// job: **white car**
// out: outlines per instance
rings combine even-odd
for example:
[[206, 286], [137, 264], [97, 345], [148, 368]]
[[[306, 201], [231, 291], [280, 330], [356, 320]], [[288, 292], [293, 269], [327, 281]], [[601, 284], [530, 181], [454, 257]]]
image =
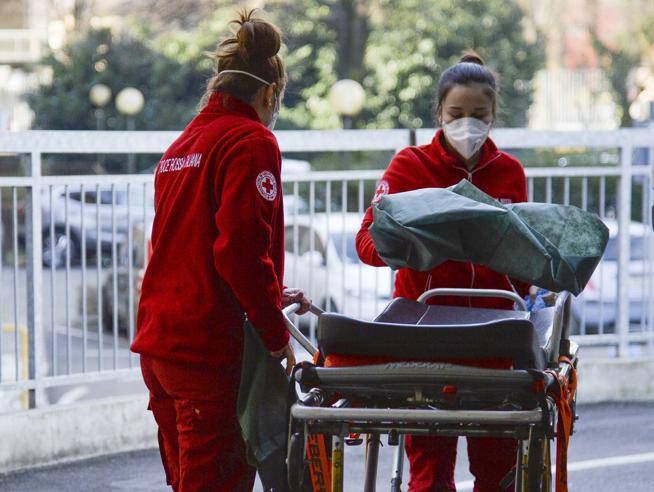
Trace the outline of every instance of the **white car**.
[[[365, 265], [359, 260], [355, 246], [355, 237], [360, 227], [362, 217], [358, 214], [333, 212], [328, 221], [325, 213], [307, 214], [294, 216], [287, 213], [285, 220], [285, 286], [302, 288], [316, 305], [331, 311], [362, 319], [374, 319], [392, 298], [393, 278], [389, 267], [378, 268]], [[121, 260], [118, 271], [118, 312], [120, 329], [126, 332], [128, 324], [128, 272], [126, 262]], [[142, 249], [143, 237], [140, 228], [136, 228], [134, 235], [134, 244], [139, 249], [134, 256], [134, 306], [138, 305], [143, 270], [139, 268], [143, 263]], [[103, 318], [105, 326], [112, 326], [113, 302], [112, 274], [107, 274], [103, 287]], [[119, 258], [126, 258], [126, 251], [121, 247]], [[149, 245], [151, 228], [146, 231], [146, 240]], [[300, 319], [305, 324], [310, 318], [306, 316]], [[313, 232], [313, 246], [311, 242], [311, 232]]]
[[370, 320], [377, 316], [391, 298], [393, 277], [389, 267], [378, 268], [365, 265], [359, 260], [355, 246], [355, 238], [361, 224], [362, 216], [357, 213], [332, 212], [329, 217], [324, 213], [317, 213], [312, 216], [306, 214], [294, 216], [287, 213], [285, 229], [285, 286], [302, 288], [317, 306], [322, 308], [350, 316]]
[[[582, 295], [574, 299], [572, 314], [577, 324], [586, 326], [586, 332], [597, 333], [600, 326], [607, 328], [615, 325], [617, 313], [618, 277], [618, 225], [616, 221], [611, 219], [605, 219], [605, 223], [609, 230], [609, 239], [605, 253], [599, 265], [593, 274]], [[648, 244], [654, 245], [654, 240], [647, 225], [639, 222], [631, 222], [629, 226], [630, 242], [630, 257], [627, 289], [629, 298], [630, 306], [629, 318], [631, 323], [639, 323], [648, 303], [648, 288], [647, 275], [653, 273], [648, 271]]]
[[[116, 229], [115, 241], [119, 245], [126, 241], [128, 226], [128, 212], [131, 212], [132, 226], [137, 226], [143, 222], [145, 213], [145, 222], [150, 223], [154, 216], [154, 206], [152, 193], [148, 194], [145, 209], [143, 186], [134, 186], [130, 187], [129, 208], [126, 188], [116, 188], [112, 197], [111, 186], [102, 186], [99, 191], [99, 208], [97, 204], [97, 193], [94, 187], [85, 191], [84, 202], [84, 227], [87, 256], [94, 256], [96, 251], [98, 207], [100, 226], [100, 248], [105, 255], [110, 253], [113, 239], [112, 226], [112, 212], [115, 219]], [[82, 225], [82, 197], [79, 190], [69, 189], [68, 198], [68, 221], [70, 244], [68, 244], [66, 233], [66, 196], [64, 187], [54, 187], [52, 193], [52, 208], [50, 204], [50, 193], [45, 191], [42, 197], [43, 261], [45, 266], [63, 267], [66, 260], [66, 249], [70, 247], [70, 256], [73, 263], [78, 262], [81, 257]], [[51, 234], [51, 219], [54, 226]]]

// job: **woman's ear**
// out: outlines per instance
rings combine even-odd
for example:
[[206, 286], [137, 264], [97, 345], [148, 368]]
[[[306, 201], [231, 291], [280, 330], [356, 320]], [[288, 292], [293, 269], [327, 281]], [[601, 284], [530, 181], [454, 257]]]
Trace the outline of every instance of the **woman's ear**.
[[440, 105], [436, 108], [435, 115], [435, 119], [438, 126], [442, 126], [442, 120], [443, 122], [442, 115], [442, 108]]

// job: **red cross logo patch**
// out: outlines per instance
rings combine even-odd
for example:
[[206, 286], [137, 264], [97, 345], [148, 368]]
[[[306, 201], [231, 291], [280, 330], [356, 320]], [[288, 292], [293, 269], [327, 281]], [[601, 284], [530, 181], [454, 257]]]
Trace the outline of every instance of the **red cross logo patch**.
[[277, 186], [276, 181], [274, 176], [271, 172], [267, 171], [263, 171], [257, 176], [256, 183], [257, 188], [259, 192], [265, 199], [269, 201], [273, 201], [277, 194]]
[[372, 201], [373, 205], [379, 202], [382, 196], [388, 194], [389, 192], [389, 185], [387, 181], [385, 180], [381, 180], [378, 185], [376, 189], [374, 197]]

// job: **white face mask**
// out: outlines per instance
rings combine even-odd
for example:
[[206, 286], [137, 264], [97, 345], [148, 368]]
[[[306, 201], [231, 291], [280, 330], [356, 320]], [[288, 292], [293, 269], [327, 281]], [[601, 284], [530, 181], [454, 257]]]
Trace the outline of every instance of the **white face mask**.
[[446, 137], [448, 141], [465, 160], [469, 159], [480, 149], [490, 133], [491, 124], [475, 118], [469, 117], [463, 117], [442, 125]]
[[275, 127], [279, 114], [281, 105], [279, 104], [280, 96], [276, 95], [275, 98], [276, 99], [275, 103], [275, 107], [273, 110], [270, 123], [266, 127], [271, 131], [273, 131]]
[[[275, 108], [271, 116], [271, 121], [268, 123], [267, 128], [272, 131], [274, 128], [279, 115], [281, 104], [281, 99], [280, 95], [276, 95]], [[248, 76], [265, 84], [270, 87], [271, 83], [251, 73], [245, 71], [237, 70], [222, 70], [219, 74], [231, 73], [244, 75]]]

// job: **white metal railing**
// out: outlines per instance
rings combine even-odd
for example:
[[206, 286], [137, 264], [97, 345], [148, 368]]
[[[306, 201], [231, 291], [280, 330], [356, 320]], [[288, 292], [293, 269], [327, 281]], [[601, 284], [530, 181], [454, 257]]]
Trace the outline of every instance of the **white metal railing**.
[[[0, 153], [27, 154], [26, 177], [0, 177], [0, 277], [0, 406], [4, 395], [13, 394], [20, 403], [30, 407], [45, 404], [56, 387], [139, 377], [137, 360], [128, 350], [134, 333], [138, 277], [145, 265], [148, 232], [152, 217], [153, 178], [149, 175], [42, 176], [43, 154], [162, 154], [179, 132], [94, 132], [36, 131], [19, 133], [0, 132]], [[651, 226], [651, 208], [650, 175], [654, 130], [621, 130], [613, 132], [539, 132], [511, 129], [494, 131], [493, 137], [500, 147], [510, 149], [609, 149], [620, 154], [620, 164], [607, 166], [534, 168], [525, 162], [531, 200], [570, 203], [595, 212], [614, 225], [618, 261], [603, 263], [597, 273], [599, 280], [594, 297], [582, 296], [577, 302], [577, 338], [580, 343], [615, 347], [618, 356], [626, 357], [634, 343], [653, 345], [653, 327]], [[373, 269], [351, 259], [353, 238], [383, 170], [365, 171], [324, 171], [284, 177], [287, 232], [287, 284], [303, 287], [318, 304], [355, 316], [372, 317], [391, 296], [392, 274], [386, 269]], [[429, 129], [413, 132], [402, 130], [328, 131], [293, 131], [276, 133], [283, 153], [333, 152], [337, 160], [347, 151], [384, 151], [385, 160], [402, 147], [429, 142], [435, 131]], [[631, 157], [636, 147], [650, 147], [650, 165], [633, 167]], [[634, 236], [639, 238], [640, 260], [631, 259], [630, 248]]]

